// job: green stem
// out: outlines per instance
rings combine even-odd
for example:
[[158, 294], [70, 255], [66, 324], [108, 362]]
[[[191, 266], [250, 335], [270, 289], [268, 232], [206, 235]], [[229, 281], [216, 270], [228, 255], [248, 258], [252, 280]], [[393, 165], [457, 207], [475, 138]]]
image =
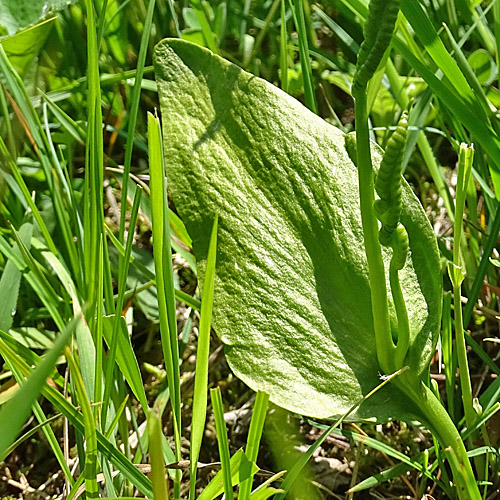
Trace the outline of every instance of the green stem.
[[396, 312], [398, 324], [398, 336], [396, 349], [395, 362], [396, 366], [403, 366], [406, 355], [409, 347], [410, 335], [408, 315], [404, 298], [401, 289], [398, 271], [391, 261], [389, 275], [391, 292]]
[[[466, 424], [469, 429], [474, 425], [477, 417], [473, 404], [473, 397], [467, 355], [462, 313], [461, 294], [461, 284], [465, 274], [462, 269], [462, 259], [461, 245], [463, 233], [462, 228], [466, 195], [472, 169], [473, 153], [473, 148], [463, 143], [460, 146], [459, 157], [456, 201], [454, 227], [453, 266], [451, 270], [451, 279], [453, 284], [455, 332], [456, 346], [462, 396]], [[484, 478], [485, 470], [485, 464], [484, 457], [479, 456], [474, 459], [479, 477]], [[469, 444], [475, 441], [479, 436], [477, 432], [469, 438]]]
[[464, 408], [465, 418], [467, 427], [472, 427], [476, 417], [472, 402], [473, 400], [471, 384], [469, 372], [464, 332], [463, 329], [462, 308], [460, 303], [461, 291], [461, 285], [454, 285], [453, 288], [455, 312], [455, 331], [457, 355], [460, 375], [460, 380], [462, 392], [462, 397]]
[[415, 387], [414, 375], [408, 372], [394, 380], [394, 384], [407, 394], [419, 407], [425, 425], [437, 438], [444, 449], [453, 473], [454, 482], [457, 489], [457, 493], [460, 500], [482, 500], [463, 441], [448, 413], [441, 403], [430, 389], [421, 382], [419, 387]]
[[385, 270], [380, 243], [378, 237], [378, 223], [373, 206], [374, 202], [374, 184], [369, 141], [366, 88], [362, 89], [354, 94], [355, 102], [356, 134], [359, 193], [363, 233], [368, 267], [373, 319], [376, 341], [377, 358], [381, 369], [387, 374], [397, 370], [401, 366], [395, 366], [394, 359], [396, 348], [392, 340], [387, 299], [387, 290]]

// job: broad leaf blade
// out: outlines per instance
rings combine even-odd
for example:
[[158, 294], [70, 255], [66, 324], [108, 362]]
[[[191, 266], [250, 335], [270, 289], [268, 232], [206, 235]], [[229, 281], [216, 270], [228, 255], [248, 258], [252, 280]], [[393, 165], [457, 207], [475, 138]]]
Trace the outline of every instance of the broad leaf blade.
[[[214, 303], [214, 328], [226, 345], [226, 356], [234, 372], [254, 389], [269, 392], [271, 401], [298, 413], [323, 417], [343, 414], [379, 383], [379, 369], [376, 356], [367, 273], [358, 205], [357, 172], [345, 148], [346, 136], [275, 87], [199, 47], [183, 41], [165, 40], [156, 47], [155, 63], [164, 127], [164, 147], [169, 185], [177, 208], [193, 240], [193, 247], [203, 279], [211, 225], [216, 213], [220, 222]], [[402, 219], [410, 236], [411, 256], [401, 276], [411, 324], [411, 346], [407, 361], [416, 376], [420, 376], [428, 363], [439, 324], [441, 297], [440, 270], [435, 238], [419, 203], [406, 184], [403, 191], [404, 214]], [[354, 418], [404, 418], [414, 415], [411, 402], [390, 385], [361, 405]]]

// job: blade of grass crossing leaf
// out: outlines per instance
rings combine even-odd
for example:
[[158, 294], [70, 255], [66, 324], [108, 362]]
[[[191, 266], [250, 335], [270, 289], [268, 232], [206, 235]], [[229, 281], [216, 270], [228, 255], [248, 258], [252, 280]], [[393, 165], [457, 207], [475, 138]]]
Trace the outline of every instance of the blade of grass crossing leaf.
[[317, 106], [313, 82], [312, 70], [310, 60], [308, 42], [307, 29], [304, 12], [303, 0], [290, 0], [292, 3], [295, 23], [298, 36], [300, 59], [304, 85], [304, 93], [306, 106], [317, 115]]
[[65, 346], [69, 341], [76, 326], [77, 320], [73, 320], [64, 330], [59, 336], [53, 347], [45, 356], [26, 382], [21, 386], [12, 399], [3, 406], [0, 411], [0, 428], [3, 430], [0, 434], [0, 456], [4, 456], [4, 453], [16, 438], [18, 434], [31, 412], [32, 405], [39, 396], [47, 378], [52, 372], [57, 359]]
[[210, 390], [212, 404], [216, 428], [219, 453], [221, 464], [221, 470], [223, 478], [225, 499], [233, 499], [233, 490], [229, 448], [226, 425], [224, 418], [224, 411], [221, 393], [219, 386]]
[[133, 146], [133, 142], [137, 120], [141, 91], [141, 84], [144, 72], [145, 61], [147, 53], [148, 43], [150, 38], [154, 9], [156, 0], [149, 0], [148, 8], [144, 25], [138, 57], [135, 80], [132, 95], [129, 114], [127, 136], [124, 165], [121, 199], [120, 222], [120, 242], [124, 241], [125, 224], [126, 216], [128, 179], [131, 165]]
[[66, 347], [65, 353], [73, 380], [76, 387], [79, 403], [83, 416], [84, 431], [86, 440], [85, 465], [84, 474], [85, 475], [86, 495], [89, 498], [99, 498], [99, 490], [96, 478], [97, 474], [97, 441], [94, 417], [85, 388], [81, 374], [69, 348]]
[[208, 253], [203, 289], [196, 361], [196, 372], [194, 387], [191, 430], [190, 457], [190, 491], [189, 496], [190, 500], [194, 500], [195, 496], [197, 465], [205, 426], [207, 404], [208, 362], [210, 347], [210, 334], [215, 274], [216, 260], [218, 218], [214, 219]]
[[165, 471], [165, 464], [163, 456], [162, 443], [162, 435], [161, 416], [157, 410], [153, 409], [148, 412], [148, 423], [147, 423], [149, 439], [149, 449], [151, 469], [151, 477], [154, 496], [155, 500], [169, 500], [168, 486]]
[[280, 67], [281, 87], [284, 92], [288, 93], [288, 47], [287, 38], [286, 7], [286, 0], [281, 0], [281, 16], [280, 39]]
[[[150, 165], [150, 180], [152, 215], [153, 250], [158, 298], [158, 307], [160, 322], [160, 330], [173, 412], [176, 461], [181, 461], [180, 436], [180, 384], [179, 361], [174, 287], [173, 282], [172, 257], [170, 242], [168, 210], [168, 204], [166, 195], [165, 176], [160, 124], [158, 119], [148, 112], [148, 141]], [[180, 490], [180, 471], [176, 471], [176, 479], [174, 483], [174, 496], [179, 496]]]
[[[152, 492], [150, 480], [140, 472], [133, 465], [119, 450], [116, 446], [106, 439], [102, 433], [97, 432], [97, 436], [98, 448], [111, 463], [130, 481], [146, 496], [152, 497]], [[57, 390], [45, 383], [42, 389], [42, 393], [70, 422], [78, 432], [84, 432], [83, 415]], [[7, 358], [10, 364], [20, 371], [21, 375], [28, 378], [32, 373], [32, 369], [2, 340], [0, 340], [0, 351], [3, 357]]]
[[[402, 475], [414, 468], [416, 464], [420, 464], [423, 470], [425, 463], [424, 453], [421, 453], [411, 458], [411, 462], [402, 462], [395, 465], [360, 482], [349, 490], [352, 493], [368, 489]], [[500, 405], [497, 403], [496, 407], [489, 410], [475, 423], [474, 427], [461, 435], [462, 439], [466, 439], [472, 432], [474, 432], [490, 418], [499, 409]], [[338, 431], [338, 434], [351, 437], [364, 443], [363, 436], [349, 431]], [[431, 475], [436, 469], [438, 465], [438, 459], [426, 469]], [[429, 455], [437, 451], [434, 446], [426, 450]], [[450, 484], [443, 475], [443, 481], [439, 483], [441, 487], [445, 484]], [[365, 442], [370, 446], [374, 444], [372, 438]], [[452, 491], [444, 489], [448, 495], [452, 495]], [[427, 478], [431, 478], [429, 474], [424, 474]], [[450, 299], [451, 304], [451, 294], [449, 294]]]
[[[267, 412], [267, 408], [269, 399], [269, 394], [259, 391], [256, 396], [255, 403], [253, 409], [252, 419], [250, 425], [245, 452], [248, 459], [252, 462], [256, 462], [258, 454], [260, 442], [264, 425]], [[238, 500], [249, 500], [252, 486], [252, 478], [249, 478], [240, 485]]]

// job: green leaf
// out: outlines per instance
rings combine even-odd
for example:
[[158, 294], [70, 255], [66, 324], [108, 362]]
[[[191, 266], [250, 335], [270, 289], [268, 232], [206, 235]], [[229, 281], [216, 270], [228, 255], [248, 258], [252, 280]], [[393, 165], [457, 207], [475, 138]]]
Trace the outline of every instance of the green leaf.
[[[53, 18], [18, 32], [14, 35], [0, 39], [4, 49], [10, 61], [17, 70], [19, 74], [23, 74], [28, 65], [39, 53], [44, 44], [51, 29]], [[2, 7], [0, 5], [0, 12]]]
[[0, 35], [13, 35], [19, 30], [34, 24], [52, 14], [76, 2], [76, 0], [3, 0], [0, 3]]
[[[252, 388], [269, 393], [271, 401], [290, 410], [319, 417], [341, 415], [379, 384], [380, 376], [376, 354], [367, 271], [360, 219], [356, 168], [345, 146], [353, 141], [275, 87], [201, 48], [183, 41], [166, 39], [155, 48], [155, 63], [164, 127], [164, 151], [169, 185], [176, 206], [192, 238], [202, 285], [213, 216], [219, 215], [219, 230], [213, 327], [226, 345], [226, 355], [233, 372]], [[409, 233], [411, 256], [401, 273], [402, 290], [407, 303], [411, 334], [407, 360], [413, 377], [420, 377], [429, 363], [439, 326], [441, 303], [441, 274], [435, 237], [420, 205], [407, 184], [403, 183], [403, 212], [401, 220]], [[417, 414], [418, 408], [392, 385], [387, 386], [361, 405], [352, 418], [408, 418]], [[373, 148], [375, 163], [380, 163], [380, 150]], [[384, 259], [388, 268], [390, 250], [385, 250]], [[396, 318], [391, 301], [391, 315]]]
[[[0, 330], [7, 331], [11, 328], [16, 310], [22, 272], [17, 268], [13, 262], [9, 260], [6, 264], [0, 280]], [[33, 229], [33, 225], [31, 220], [27, 220], [21, 227], [19, 231], [19, 235], [21, 239], [28, 248], [30, 248]], [[22, 258], [21, 251], [16, 244], [12, 251], [17, 255]]]

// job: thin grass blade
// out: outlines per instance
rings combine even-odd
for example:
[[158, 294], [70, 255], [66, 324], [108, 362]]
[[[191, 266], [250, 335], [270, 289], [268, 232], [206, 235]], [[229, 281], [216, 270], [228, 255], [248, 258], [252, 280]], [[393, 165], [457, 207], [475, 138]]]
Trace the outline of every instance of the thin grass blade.
[[216, 427], [219, 453], [221, 464], [221, 469], [223, 480], [225, 498], [230, 499], [233, 497], [233, 490], [229, 447], [226, 424], [224, 418], [224, 412], [220, 388], [218, 387], [210, 391]]
[[[259, 391], [256, 396], [253, 412], [248, 435], [245, 453], [248, 459], [252, 462], [256, 462], [258, 454], [260, 442], [267, 412], [267, 408], [269, 400], [269, 394]], [[249, 478], [240, 485], [238, 500], [248, 500], [251, 498], [252, 478]]]
[[208, 253], [202, 297], [200, 322], [196, 362], [196, 373], [194, 386], [192, 420], [191, 427], [190, 460], [190, 491], [189, 496], [190, 500], [194, 500], [195, 496], [197, 465], [205, 426], [207, 403], [208, 369], [208, 361], [210, 349], [210, 337], [213, 297], [216, 262], [218, 218], [216, 218], [213, 224]]

